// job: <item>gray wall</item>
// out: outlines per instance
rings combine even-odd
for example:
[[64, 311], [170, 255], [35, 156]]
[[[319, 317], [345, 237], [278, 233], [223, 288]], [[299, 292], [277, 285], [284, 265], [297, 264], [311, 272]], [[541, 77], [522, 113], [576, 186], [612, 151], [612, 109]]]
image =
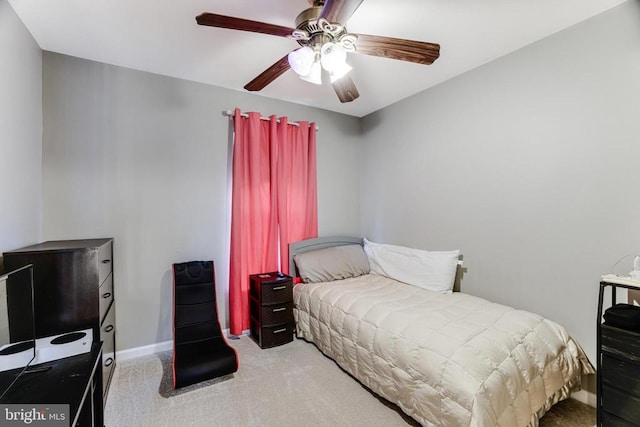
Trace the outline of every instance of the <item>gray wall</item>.
[[[640, 139], [640, 2], [633, 1], [369, 116], [363, 120], [363, 163], [361, 212], [364, 234], [375, 240], [432, 249], [462, 249], [467, 269], [462, 281], [462, 291], [539, 313], [563, 324], [577, 338], [595, 364], [596, 312], [599, 279], [623, 255], [640, 253]], [[617, 272], [627, 273], [631, 268], [631, 258]]]
[[193, 259], [216, 260], [220, 317], [226, 322], [228, 263], [227, 237], [228, 217], [228, 121], [219, 111], [233, 107], [318, 121], [319, 229], [323, 235], [363, 231], [370, 239], [431, 249], [462, 248], [467, 266], [461, 290], [543, 314], [565, 325], [593, 358], [595, 351], [595, 314], [598, 277], [624, 254], [640, 252], [640, 201], [633, 187], [640, 177], [637, 161], [640, 155], [638, 112], [640, 57], [639, 3], [634, 1], [360, 120], [246, 94], [49, 53], [44, 53], [43, 238], [116, 237], [115, 273], [119, 350], [171, 339], [171, 263]]
[[318, 135], [319, 230], [321, 234], [357, 233], [360, 227], [359, 196], [360, 121], [354, 118], [238, 92], [45, 52], [43, 78], [44, 137], [43, 142], [43, 179], [44, 239], [60, 239], [111, 236], [115, 238], [114, 277], [117, 313], [117, 349], [121, 350], [171, 340], [171, 263], [212, 258], [216, 266], [218, 305], [221, 322], [227, 323], [228, 244], [228, 120], [220, 111], [235, 107], [264, 114], [286, 115], [292, 120], [315, 120], [320, 128]]
[[42, 153], [41, 145], [42, 131], [42, 57], [41, 50], [6, 0], [0, 0], [0, 171], [0, 181], [2, 189], [0, 193], [0, 253], [39, 241], [42, 227], [42, 203], [41, 173]]

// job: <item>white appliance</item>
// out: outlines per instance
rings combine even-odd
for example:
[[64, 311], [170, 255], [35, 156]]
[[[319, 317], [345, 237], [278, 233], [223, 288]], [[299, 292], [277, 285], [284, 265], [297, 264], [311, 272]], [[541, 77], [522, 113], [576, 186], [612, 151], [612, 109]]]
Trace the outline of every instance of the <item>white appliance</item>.
[[6, 344], [0, 347], [0, 371], [12, 370], [13, 369], [22, 368], [28, 364], [34, 356], [34, 341], [22, 341], [22, 342]]
[[36, 339], [36, 356], [32, 364], [33, 365], [90, 352], [93, 341], [93, 330], [90, 328], [88, 329], [42, 338]]

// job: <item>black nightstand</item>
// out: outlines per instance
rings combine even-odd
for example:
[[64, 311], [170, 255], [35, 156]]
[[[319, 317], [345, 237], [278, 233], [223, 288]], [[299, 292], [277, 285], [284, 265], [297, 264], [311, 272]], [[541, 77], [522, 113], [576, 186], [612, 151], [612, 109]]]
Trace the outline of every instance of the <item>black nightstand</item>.
[[293, 338], [294, 327], [293, 308], [293, 281], [291, 277], [278, 272], [250, 275], [250, 320], [251, 336], [261, 348], [270, 348], [291, 342]]

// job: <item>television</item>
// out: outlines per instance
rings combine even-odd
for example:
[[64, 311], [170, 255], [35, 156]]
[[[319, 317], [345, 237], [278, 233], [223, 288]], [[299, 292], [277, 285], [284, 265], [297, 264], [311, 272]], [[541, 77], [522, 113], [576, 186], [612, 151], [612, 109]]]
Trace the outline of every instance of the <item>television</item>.
[[[33, 266], [30, 264], [4, 273], [0, 270], [0, 400], [21, 375], [25, 373], [28, 366], [34, 361], [36, 354], [36, 349], [33, 294]], [[16, 313], [16, 307], [20, 307], [20, 312]]]

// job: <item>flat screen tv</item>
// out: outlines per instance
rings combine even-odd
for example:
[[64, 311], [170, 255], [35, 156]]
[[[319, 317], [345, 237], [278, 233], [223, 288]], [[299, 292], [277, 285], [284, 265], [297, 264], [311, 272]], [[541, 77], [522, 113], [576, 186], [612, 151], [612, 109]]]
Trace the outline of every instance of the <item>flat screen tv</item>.
[[[0, 271], [0, 400], [7, 391], [26, 370], [29, 365], [35, 358], [36, 353], [35, 342], [35, 328], [33, 302], [33, 266], [30, 264], [11, 271], [4, 272]], [[11, 312], [17, 306], [21, 308], [18, 316]]]

